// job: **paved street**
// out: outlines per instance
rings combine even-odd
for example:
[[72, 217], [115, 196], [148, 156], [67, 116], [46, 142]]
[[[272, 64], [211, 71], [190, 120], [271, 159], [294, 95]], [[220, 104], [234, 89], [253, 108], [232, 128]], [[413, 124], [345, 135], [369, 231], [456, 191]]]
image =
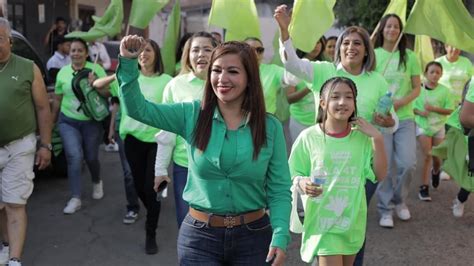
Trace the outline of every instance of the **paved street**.
[[[88, 172], [84, 174], [83, 208], [76, 214], [68, 216], [63, 215], [62, 209], [69, 198], [67, 179], [61, 178], [39, 178], [35, 180], [35, 190], [29, 202], [29, 226], [23, 261], [25, 265], [37, 266], [48, 265], [112, 265], [116, 266], [127, 265], [177, 265], [176, 245], [177, 229], [174, 211], [174, 201], [171, 196], [164, 201], [157, 233], [158, 237], [159, 253], [155, 255], [144, 255], [144, 218], [142, 212], [137, 223], [129, 226], [121, 224], [125, 209], [125, 200], [121, 169], [117, 153], [109, 153], [101, 152], [102, 171], [104, 181], [105, 197], [98, 201], [91, 199], [91, 184]], [[474, 199], [470, 199], [466, 205], [465, 217], [456, 220], [452, 215], [450, 205], [457, 192], [458, 188], [453, 181], [443, 181], [437, 191], [432, 191], [433, 202], [420, 202], [417, 198], [418, 177], [412, 183], [409, 205], [413, 218], [408, 223], [395, 219], [395, 229], [384, 229], [379, 227], [375, 207], [374, 199], [369, 210], [366, 256], [366, 265], [474, 265], [472, 254], [474, 250]], [[294, 240], [289, 248], [287, 265], [305, 265], [299, 258], [299, 237], [294, 235]]]

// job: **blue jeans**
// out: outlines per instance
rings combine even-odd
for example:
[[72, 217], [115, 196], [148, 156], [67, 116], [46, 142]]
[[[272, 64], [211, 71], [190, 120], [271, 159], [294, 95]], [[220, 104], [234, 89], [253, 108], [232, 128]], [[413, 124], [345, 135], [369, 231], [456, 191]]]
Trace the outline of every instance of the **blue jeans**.
[[173, 162], [173, 183], [175, 203], [176, 215], [177, 220], [178, 228], [180, 228], [183, 221], [188, 212], [189, 208], [188, 204], [183, 198], [183, 193], [187, 180], [188, 168], [180, 166]]
[[96, 121], [83, 121], [77, 120], [67, 117], [61, 112], [59, 116], [58, 126], [66, 157], [68, 169], [68, 175], [70, 188], [72, 193], [72, 197], [81, 198], [81, 170], [83, 159], [84, 157], [90, 172], [93, 183], [98, 183], [101, 181], [100, 176], [100, 164], [98, 156], [103, 131], [101, 123]]
[[199, 221], [187, 214], [180, 229], [177, 243], [178, 257], [179, 265], [184, 266], [190, 265], [195, 266], [240, 265], [271, 265], [265, 262], [271, 241], [272, 237], [272, 230], [268, 215], [266, 215], [260, 219], [251, 223], [231, 228], [222, 228], [210, 227], [207, 223]]
[[131, 171], [130, 166], [126, 158], [124, 145], [123, 141], [120, 137], [118, 132], [116, 130], [115, 135], [115, 140], [118, 145], [119, 149], [119, 154], [121, 162], [124, 178], [124, 184], [127, 203], [127, 211], [133, 211], [138, 213], [140, 206], [139, 207], [138, 197], [135, 188]]
[[[374, 183], [370, 181], [368, 179], [365, 185], [365, 192], [366, 196], [367, 210], [369, 206], [371, 198], [372, 198], [377, 188], [378, 184], [378, 182]], [[364, 255], [365, 251], [365, 239], [364, 242], [360, 250], [357, 254], [355, 260], [353, 264], [355, 266], [362, 266], [363, 264]]]
[[[395, 205], [405, 203], [408, 195], [409, 187], [411, 180], [413, 179], [416, 168], [416, 145], [415, 124], [413, 120], [404, 120], [400, 122], [398, 130], [392, 134], [384, 134], [384, 142], [387, 156], [388, 168], [389, 173], [379, 185], [377, 190], [378, 202], [377, 206], [380, 215], [387, 214], [391, 214]], [[393, 159], [395, 159], [396, 167], [392, 167], [391, 163]]]

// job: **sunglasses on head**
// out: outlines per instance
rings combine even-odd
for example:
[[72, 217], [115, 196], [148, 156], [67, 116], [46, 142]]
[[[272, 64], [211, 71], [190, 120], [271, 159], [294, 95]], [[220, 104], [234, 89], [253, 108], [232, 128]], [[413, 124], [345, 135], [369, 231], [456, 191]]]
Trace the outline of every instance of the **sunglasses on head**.
[[259, 47], [255, 48], [255, 49], [258, 54], [263, 54], [265, 50], [265, 48], [263, 47]]

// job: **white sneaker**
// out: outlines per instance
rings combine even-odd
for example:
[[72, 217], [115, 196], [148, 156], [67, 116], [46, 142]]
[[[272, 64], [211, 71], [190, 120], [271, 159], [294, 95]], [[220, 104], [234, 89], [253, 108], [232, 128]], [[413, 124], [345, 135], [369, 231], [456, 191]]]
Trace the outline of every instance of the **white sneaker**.
[[395, 206], [396, 213], [399, 219], [405, 221], [410, 219], [411, 217], [410, 212], [407, 206], [403, 203]]
[[393, 228], [394, 226], [394, 224], [393, 219], [391, 214], [383, 214], [380, 219], [379, 221], [379, 225], [382, 227], [387, 228]]
[[93, 183], [93, 187], [92, 198], [98, 200], [98, 199], [102, 199], [104, 195], [103, 188], [103, 182], [101, 181], [98, 183]]
[[20, 266], [23, 264], [19, 261], [13, 260], [9, 260], [8, 262], [8, 266]]
[[107, 152], [118, 152], [119, 148], [117, 143], [110, 143], [104, 146], [104, 150]]
[[8, 263], [9, 259], [9, 246], [4, 246], [2, 243], [2, 249], [0, 251], [0, 265], [4, 265]]
[[81, 207], [81, 200], [77, 198], [73, 197], [68, 202], [66, 206], [63, 210], [63, 213], [66, 214], [72, 214], [79, 210]]
[[460, 218], [458, 217], [462, 217], [464, 212], [464, 203], [462, 203], [456, 198], [453, 202], [452, 211], [454, 216]]
[[444, 181], [449, 180], [452, 178], [445, 172], [445, 171], [441, 171], [440, 178], [440, 180], [446, 180]]

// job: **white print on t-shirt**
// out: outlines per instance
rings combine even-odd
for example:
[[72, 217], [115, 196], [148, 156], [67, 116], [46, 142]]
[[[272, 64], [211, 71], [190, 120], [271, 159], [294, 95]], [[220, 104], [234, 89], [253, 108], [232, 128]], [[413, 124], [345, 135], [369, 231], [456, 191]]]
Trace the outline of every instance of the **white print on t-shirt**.
[[[438, 114], [434, 112], [430, 112], [427, 117], [428, 125], [432, 128], [436, 129], [442, 128], [442, 127], [444, 123], [441, 115]], [[441, 104], [435, 96], [427, 95], [426, 94], [425, 100], [425, 104], [428, 104], [432, 106], [438, 107], [442, 106]]]
[[338, 152], [333, 152], [330, 154], [331, 158], [331, 160], [335, 162], [344, 161], [348, 160], [351, 156], [351, 153], [348, 151], [336, 151]]
[[355, 216], [357, 215], [356, 211], [353, 207], [352, 199], [363, 184], [363, 179], [360, 175], [362, 166], [359, 164], [360, 160], [355, 160], [352, 150], [327, 150], [331, 147], [326, 145], [326, 149], [313, 150], [311, 156], [313, 158], [312, 165], [313, 169], [322, 168], [327, 173], [326, 180], [323, 186], [323, 194], [327, 193], [319, 203], [317, 214], [314, 219], [317, 219], [316, 226], [316, 230], [320, 233], [328, 232], [333, 230], [346, 231], [350, 229]]
[[337, 195], [329, 196], [329, 201], [324, 207], [324, 209], [329, 211], [332, 213], [331, 217], [323, 216], [319, 216], [319, 228], [321, 232], [325, 232], [330, 230], [334, 228], [343, 231], [349, 230], [351, 223], [351, 217], [344, 216], [344, 211], [348, 205], [349, 201], [349, 197], [346, 195], [348, 191], [347, 190], [342, 190], [338, 191]]
[[341, 216], [341, 215], [348, 204], [348, 197], [346, 196], [342, 196], [336, 195], [338, 196], [330, 196], [329, 199], [329, 203], [324, 207], [328, 210], [333, 211], [336, 216]]
[[467, 81], [469, 77], [468, 76], [463, 69], [459, 68], [454, 68], [449, 71], [449, 80], [451, 87], [451, 92], [458, 96], [461, 96], [464, 86]]

